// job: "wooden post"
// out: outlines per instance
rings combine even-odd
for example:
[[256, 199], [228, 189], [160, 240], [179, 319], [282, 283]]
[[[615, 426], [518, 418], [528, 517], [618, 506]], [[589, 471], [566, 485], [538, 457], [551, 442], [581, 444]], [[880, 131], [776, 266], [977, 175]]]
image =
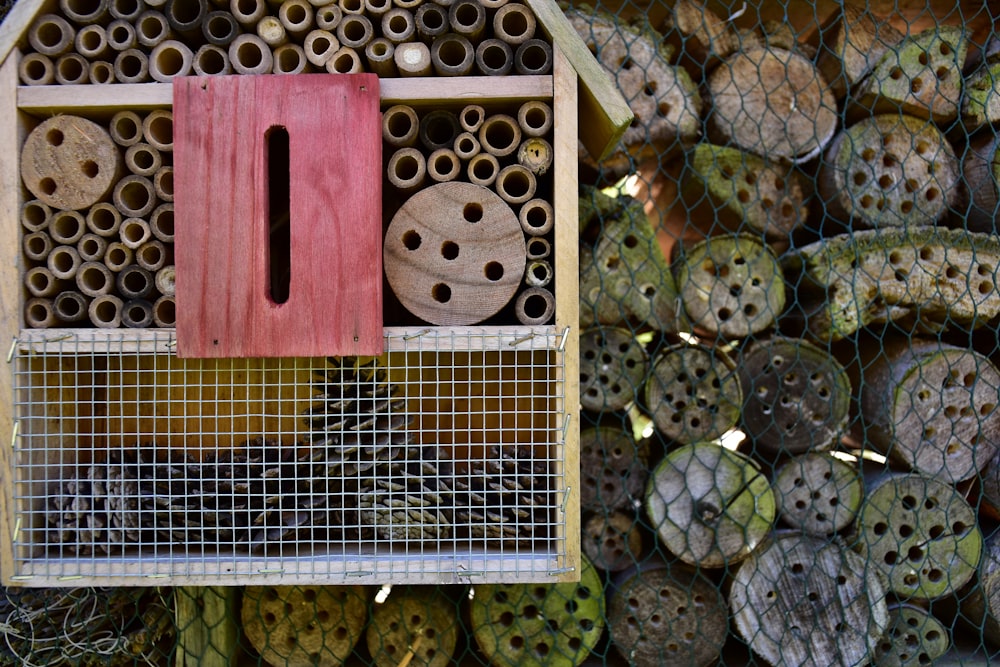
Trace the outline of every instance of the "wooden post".
[[174, 613], [178, 636], [178, 644], [176, 652], [175, 667], [227, 667], [236, 662], [239, 652], [239, 631], [237, 605], [240, 589], [217, 586], [211, 587], [180, 587], [174, 590]]

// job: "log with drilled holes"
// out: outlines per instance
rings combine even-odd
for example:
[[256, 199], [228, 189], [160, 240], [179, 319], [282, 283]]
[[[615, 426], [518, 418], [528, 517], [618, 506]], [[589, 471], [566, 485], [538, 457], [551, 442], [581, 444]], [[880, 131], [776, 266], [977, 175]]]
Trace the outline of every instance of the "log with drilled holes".
[[887, 632], [876, 648], [873, 664], [883, 667], [917, 667], [934, 664], [945, 655], [951, 645], [950, 635], [943, 623], [922, 607], [908, 603], [894, 603], [888, 606], [889, 618], [889, 626]]
[[581, 480], [580, 501], [582, 510], [598, 511], [630, 508], [642, 499], [648, 474], [649, 446], [648, 440], [636, 442], [629, 431], [610, 426], [598, 426], [581, 430], [580, 438], [580, 468]]
[[754, 652], [772, 665], [797, 665], [803, 667], [846, 667], [865, 664], [885, 632], [889, 619], [884, 588], [875, 570], [867, 565], [864, 559], [837, 540], [829, 541], [796, 533], [780, 534], [744, 562], [736, 573], [732, 585], [729, 601], [735, 627]]
[[961, 599], [961, 613], [977, 629], [982, 628], [984, 638], [994, 645], [1000, 645], [1000, 534], [995, 532], [985, 540], [984, 551], [978, 570], [978, 585], [971, 587]]
[[618, 652], [631, 665], [657, 665], [661, 667], [703, 667], [720, 662], [723, 644], [728, 633], [728, 612], [725, 599], [717, 586], [700, 574], [681, 564], [653, 560], [640, 567], [624, 572], [614, 578], [608, 601], [608, 624], [611, 641]]
[[643, 539], [638, 520], [630, 514], [616, 510], [595, 512], [586, 519], [582, 528], [581, 543], [584, 553], [597, 568], [609, 572], [617, 572], [633, 566], [644, 560]]
[[972, 350], [929, 339], [882, 337], [875, 350], [862, 350], [863, 378], [858, 382], [861, 419], [866, 441], [883, 453], [914, 470], [948, 483], [955, 483], [975, 477], [993, 458], [1000, 440], [1000, 412], [997, 408], [1000, 371], [988, 358]]
[[1000, 261], [1000, 240], [995, 236], [955, 229], [920, 227], [911, 229], [894, 228], [862, 231], [827, 238], [784, 255], [782, 262], [788, 284], [796, 286], [796, 298], [810, 335], [821, 341], [838, 340], [852, 335], [862, 327], [890, 322], [899, 327], [934, 332], [953, 327], [977, 328], [1000, 315], [1000, 293], [996, 288], [996, 271]]
[[825, 453], [807, 453], [790, 458], [776, 470], [772, 484], [779, 515], [784, 522], [806, 534], [822, 537], [839, 532], [851, 525], [860, 509], [864, 494], [862, 480], [857, 466]]
[[968, 129], [973, 130], [1000, 122], [1000, 62], [993, 60], [982, 65], [967, 78], [964, 83], [961, 113], [961, 119]]
[[666, 549], [686, 563], [702, 568], [720, 568], [730, 566], [748, 557], [766, 538], [776, 517], [775, 499], [769, 483], [758, 465], [747, 457], [715, 443], [706, 442], [681, 447], [668, 454], [653, 472], [648, 485], [645, 506], [648, 517]]
[[968, 150], [963, 155], [962, 172], [969, 194], [969, 207], [966, 219], [966, 227], [972, 231], [991, 233], [996, 229], [996, 221], [1000, 204], [1000, 136], [992, 132], [983, 132], [970, 139]]
[[944, 216], [956, 202], [959, 176], [959, 164], [953, 150], [941, 132], [927, 121], [912, 116], [893, 114], [883, 114], [867, 118], [840, 132], [827, 151], [818, 176], [818, 191], [831, 216], [857, 228], [878, 228], [896, 226], [930, 225]]
[[597, 327], [583, 331], [580, 336], [580, 402], [585, 409], [597, 412], [623, 410], [639, 392], [648, 367], [648, 354], [628, 329], [612, 327]]
[[793, 454], [830, 449], [836, 445], [841, 435], [847, 430], [851, 396], [851, 383], [845, 369], [826, 351], [804, 340], [784, 337], [754, 340], [740, 355], [739, 374], [744, 400], [741, 418], [742, 427], [754, 445], [757, 455], [773, 457], [783, 453]]
[[882, 20], [865, 8], [845, 3], [839, 11], [835, 11], [813, 36], [812, 43], [818, 47], [816, 66], [828, 83], [835, 96], [840, 99], [869, 73], [886, 51], [902, 40], [903, 36], [890, 22]]
[[376, 603], [366, 633], [366, 643], [375, 667], [398, 667], [409, 657], [410, 664], [428, 667], [444, 667], [450, 664], [457, 644], [459, 627], [458, 615], [455, 601], [448, 599], [444, 588], [427, 586], [398, 587], [380, 604]]
[[976, 512], [956, 489], [942, 481], [913, 473], [889, 475], [871, 485], [858, 515], [856, 548], [868, 564], [868, 570], [876, 569], [886, 581], [888, 590], [901, 599], [934, 600], [958, 591], [971, 580], [979, 565], [983, 549], [983, 536], [976, 520]]
[[703, 3], [696, 0], [678, 0], [673, 6], [662, 27], [664, 41], [676, 56], [679, 64], [686, 70], [694, 81], [702, 81], [709, 71], [734, 52], [739, 46], [738, 37], [727, 17], [720, 17]]

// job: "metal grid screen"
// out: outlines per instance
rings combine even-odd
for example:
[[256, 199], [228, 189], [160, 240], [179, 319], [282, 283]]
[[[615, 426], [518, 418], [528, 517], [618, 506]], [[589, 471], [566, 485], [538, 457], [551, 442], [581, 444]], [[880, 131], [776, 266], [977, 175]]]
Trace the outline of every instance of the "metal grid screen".
[[69, 336], [45, 343], [22, 342], [15, 348], [17, 429], [15, 441], [16, 551], [22, 580], [81, 577], [240, 575], [339, 576], [352, 582], [369, 579], [448, 580], [549, 577], [565, 557], [563, 448], [565, 437], [562, 336], [554, 333], [446, 333], [423, 330], [386, 336], [386, 353], [379, 358], [178, 360], [172, 353], [172, 334], [156, 333], [139, 346], [109, 337], [98, 343]]

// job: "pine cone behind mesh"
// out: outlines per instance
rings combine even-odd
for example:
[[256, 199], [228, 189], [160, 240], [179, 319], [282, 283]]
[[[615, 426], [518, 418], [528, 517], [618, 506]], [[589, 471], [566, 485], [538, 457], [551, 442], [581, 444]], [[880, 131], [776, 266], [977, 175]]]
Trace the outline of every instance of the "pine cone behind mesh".
[[376, 538], [392, 540], [423, 539], [438, 539], [450, 537], [452, 533], [454, 495], [453, 490], [453, 465], [443, 450], [435, 447], [417, 448], [408, 448], [402, 458], [378, 466], [376, 475], [365, 479], [359, 494], [359, 520], [362, 525], [373, 527]]

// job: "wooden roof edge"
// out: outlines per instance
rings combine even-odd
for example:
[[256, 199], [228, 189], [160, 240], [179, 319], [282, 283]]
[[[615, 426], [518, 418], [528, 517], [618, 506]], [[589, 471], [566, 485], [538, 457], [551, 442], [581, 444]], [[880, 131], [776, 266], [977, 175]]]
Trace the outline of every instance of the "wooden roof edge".
[[12, 7], [0, 26], [0, 65], [4, 62], [24, 35], [44, 6], [45, 0], [18, 0]]
[[607, 157], [616, 147], [622, 136], [634, 119], [634, 115], [615, 83], [591, 52], [558, 5], [555, 0], [524, 0], [549, 38], [562, 50], [570, 64], [577, 72], [581, 88], [579, 133], [581, 141], [594, 159], [600, 161]]

